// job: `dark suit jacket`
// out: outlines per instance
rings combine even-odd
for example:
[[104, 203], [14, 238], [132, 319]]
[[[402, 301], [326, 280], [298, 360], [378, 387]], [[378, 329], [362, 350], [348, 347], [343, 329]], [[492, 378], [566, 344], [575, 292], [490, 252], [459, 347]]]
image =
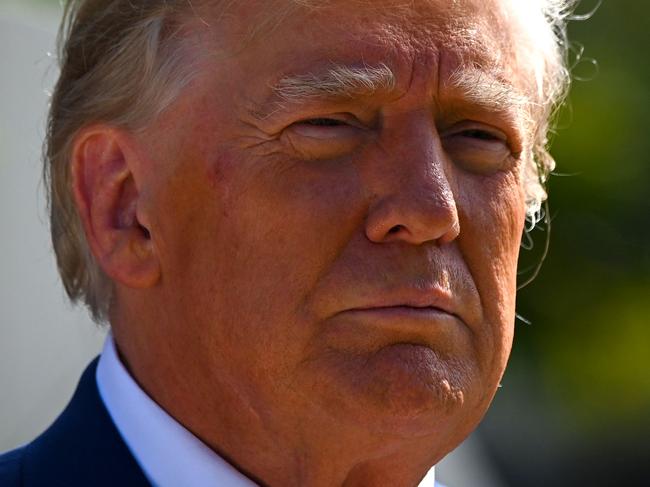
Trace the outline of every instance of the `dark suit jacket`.
[[69, 404], [63, 412], [45, 432], [29, 444], [0, 456], [0, 487], [146, 487], [150, 485], [114, 425], [100, 397], [95, 378], [98, 359], [95, 359], [86, 369]]

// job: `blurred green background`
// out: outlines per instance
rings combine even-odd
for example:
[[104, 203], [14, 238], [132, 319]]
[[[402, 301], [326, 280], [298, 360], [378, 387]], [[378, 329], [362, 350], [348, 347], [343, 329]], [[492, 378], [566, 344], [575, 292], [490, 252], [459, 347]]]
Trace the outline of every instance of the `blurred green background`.
[[[552, 148], [557, 164], [556, 175], [549, 181], [551, 227], [550, 250], [538, 278], [518, 294], [518, 311], [531, 325], [518, 322], [512, 358], [501, 388], [481, 430], [512, 486], [577, 485], [605, 486], [650, 485], [650, 238], [650, 2], [635, 0], [605, 0], [589, 20], [570, 22], [569, 31], [575, 57], [584, 48], [583, 59], [575, 61], [574, 80], [569, 101], [562, 114]], [[522, 252], [522, 268], [532, 265], [540, 255], [547, 232], [533, 231], [535, 249]], [[576, 13], [590, 12], [597, 2], [583, 0]]]
[[[575, 80], [567, 107], [563, 110], [552, 151], [559, 166], [549, 183], [551, 227], [550, 250], [538, 278], [518, 294], [518, 313], [530, 323], [518, 322], [512, 359], [498, 395], [478, 433], [506, 482], [512, 486], [584, 485], [595, 486], [650, 485], [650, 318], [650, 94], [650, 2], [643, 0], [605, 0], [589, 20], [571, 22], [569, 29], [573, 50]], [[522, 250], [522, 270], [538, 261], [548, 230], [538, 229], [533, 232], [534, 250]], [[583, 0], [576, 13], [591, 12], [597, 2]], [[59, 0], [28, 0], [37, 4], [55, 3]], [[581, 60], [575, 57], [585, 46]]]

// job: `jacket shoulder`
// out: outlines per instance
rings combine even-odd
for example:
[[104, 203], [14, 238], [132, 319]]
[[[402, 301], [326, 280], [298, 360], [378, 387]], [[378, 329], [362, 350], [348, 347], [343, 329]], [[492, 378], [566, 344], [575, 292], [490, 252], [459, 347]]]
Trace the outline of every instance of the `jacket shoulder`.
[[29, 444], [2, 457], [4, 462], [0, 466], [0, 487], [47, 487], [60, 486], [71, 487], [75, 486], [112, 487], [149, 487], [149, 483], [115, 427], [100, 397], [95, 380], [95, 374], [98, 362], [96, 358], [86, 369], [68, 406], [47, 430]]
[[23, 447], [0, 455], [0, 485], [4, 487], [18, 487], [22, 485], [22, 467], [24, 451]]

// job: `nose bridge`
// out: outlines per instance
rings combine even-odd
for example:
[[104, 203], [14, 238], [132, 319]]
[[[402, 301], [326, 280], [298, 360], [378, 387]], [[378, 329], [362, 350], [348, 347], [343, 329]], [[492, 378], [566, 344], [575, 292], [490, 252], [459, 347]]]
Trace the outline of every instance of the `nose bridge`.
[[435, 193], [437, 189], [441, 190], [449, 187], [445, 170], [445, 157], [437, 130], [431, 117], [418, 116], [406, 121], [396, 130], [394, 135], [395, 155], [393, 161], [393, 165], [399, 176], [400, 173], [405, 181], [417, 186], [421, 185], [430, 189]]
[[383, 154], [386, 173], [391, 172], [391, 177], [384, 183], [392, 183], [399, 189], [408, 190], [407, 184], [434, 187], [441, 184], [448, 187], [447, 176], [445, 172], [445, 157], [440, 138], [430, 110], [412, 110], [385, 118], [381, 144]]
[[459, 231], [458, 217], [454, 195], [449, 177], [445, 154], [430, 111], [418, 111], [401, 114], [388, 121], [382, 134], [381, 154], [377, 156], [373, 192], [375, 199], [370, 208], [366, 230], [368, 238], [374, 241], [385, 241], [402, 240], [417, 244], [432, 241], [448, 242], [455, 239]]

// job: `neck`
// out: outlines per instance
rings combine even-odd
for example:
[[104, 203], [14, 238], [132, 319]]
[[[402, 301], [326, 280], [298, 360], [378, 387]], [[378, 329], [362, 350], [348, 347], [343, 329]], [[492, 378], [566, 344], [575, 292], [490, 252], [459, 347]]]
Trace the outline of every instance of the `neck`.
[[415, 437], [400, 435], [378, 435], [326, 415], [306, 418], [297, 414], [300, 408], [284, 411], [263, 400], [244, 384], [231, 380], [227, 370], [214, 371], [196, 355], [186, 354], [196, 344], [180, 342], [158, 328], [154, 333], [146, 333], [157, 328], [147, 326], [142, 319], [142, 314], [128, 314], [141, 317], [136, 325], [113, 319], [113, 333], [120, 356], [131, 374], [145, 392], [175, 419], [230, 463], [260, 485], [360, 486], [369, 485], [416, 486], [426, 474], [458, 441], [443, 443], [440, 439], [450, 437], [448, 432]]

